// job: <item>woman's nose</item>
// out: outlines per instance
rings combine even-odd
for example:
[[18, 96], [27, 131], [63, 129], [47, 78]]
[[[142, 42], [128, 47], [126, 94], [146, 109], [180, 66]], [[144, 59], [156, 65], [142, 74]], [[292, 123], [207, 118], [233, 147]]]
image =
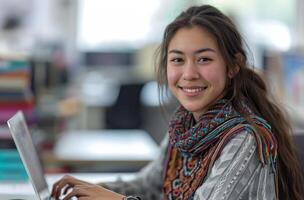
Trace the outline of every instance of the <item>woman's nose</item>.
[[188, 63], [184, 66], [183, 77], [184, 80], [194, 80], [199, 78], [199, 73], [197, 67], [193, 62], [190, 62]]

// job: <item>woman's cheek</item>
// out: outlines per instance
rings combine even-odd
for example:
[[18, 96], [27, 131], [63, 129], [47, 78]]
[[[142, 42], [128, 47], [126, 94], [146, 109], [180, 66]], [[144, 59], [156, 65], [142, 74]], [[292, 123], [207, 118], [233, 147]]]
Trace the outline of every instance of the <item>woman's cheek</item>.
[[179, 74], [176, 70], [168, 69], [167, 74], [168, 83], [169, 85], [176, 84], [178, 82], [179, 78]]
[[220, 70], [210, 69], [211, 68], [207, 69], [201, 72], [201, 74], [206, 81], [212, 84], [216, 84], [225, 83], [226, 76], [224, 72]]

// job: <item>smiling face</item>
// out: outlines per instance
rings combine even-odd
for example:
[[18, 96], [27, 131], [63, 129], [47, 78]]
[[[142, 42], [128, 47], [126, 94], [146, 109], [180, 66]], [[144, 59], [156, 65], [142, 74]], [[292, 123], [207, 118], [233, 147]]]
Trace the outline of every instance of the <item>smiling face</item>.
[[198, 120], [200, 115], [204, 113], [209, 106], [219, 99], [223, 97], [227, 78], [227, 67], [216, 43], [211, 34], [199, 27], [194, 26], [189, 28], [182, 28], [177, 31], [171, 40], [168, 47], [167, 66], [167, 77], [169, 89], [182, 105], [189, 111], [193, 113], [195, 119]]

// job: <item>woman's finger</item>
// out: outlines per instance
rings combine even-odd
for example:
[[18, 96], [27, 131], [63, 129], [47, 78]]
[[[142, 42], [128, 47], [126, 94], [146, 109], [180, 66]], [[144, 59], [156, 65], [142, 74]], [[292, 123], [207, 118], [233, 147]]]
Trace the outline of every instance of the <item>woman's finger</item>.
[[64, 176], [64, 177], [54, 183], [52, 188], [51, 195], [51, 196], [55, 196], [56, 192], [57, 194], [58, 185], [64, 180], [67, 175]]
[[79, 199], [81, 197], [87, 197], [87, 194], [84, 188], [85, 187], [81, 187], [77, 186], [73, 188], [72, 192], [68, 193], [69, 194], [65, 196], [63, 200], [68, 200], [72, 198], [73, 197], [77, 197]]
[[73, 188], [73, 186], [69, 185], [67, 185], [67, 186], [63, 188], [62, 192], [62, 196], [63, 195], [67, 194], [69, 190]]
[[53, 187], [52, 193], [51, 195], [56, 198], [55, 199], [59, 198], [59, 197], [61, 194], [62, 189], [65, 187], [72, 187], [77, 184], [77, 179], [74, 178], [74, 177], [67, 175], [65, 175], [62, 179], [56, 182]]
[[55, 182], [52, 187], [51, 196], [53, 196], [56, 192], [57, 185], [59, 184], [62, 179], [60, 179], [60, 180]]

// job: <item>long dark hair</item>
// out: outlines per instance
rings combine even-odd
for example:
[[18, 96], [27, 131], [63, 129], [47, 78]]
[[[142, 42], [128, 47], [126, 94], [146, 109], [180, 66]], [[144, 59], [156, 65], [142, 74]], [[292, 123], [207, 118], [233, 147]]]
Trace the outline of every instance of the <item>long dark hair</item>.
[[[162, 43], [158, 50], [157, 74], [157, 78], [160, 88], [167, 88], [168, 84], [167, 79], [167, 56], [168, 46], [172, 38], [179, 29], [187, 27], [199, 26], [211, 33], [218, 45], [229, 71], [238, 68], [238, 72], [230, 81], [226, 88], [226, 98], [228, 98], [236, 110], [242, 114], [246, 119], [250, 118], [246, 114], [241, 111], [240, 99], [246, 99], [249, 103], [249, 105], [253, 111], [264, 118], [270, 124], [278, 142], [278, 174], [279, 198], [289, 200], [304, 199], [303, 178], [302, 172], [293, 140], [291, 134], [292, 130], [290, 125], [279, 106], [271, 99], [264, 81], [248, 64], [247, 57], [242, 38], [233, 22], [225, 15], [220, 11], [214, 7], [209, 5], [191, 7], [182, 13], [171, 23], [166, 28], [164, 34]], [[159, 94], [163, 94], [162, 90]]]

